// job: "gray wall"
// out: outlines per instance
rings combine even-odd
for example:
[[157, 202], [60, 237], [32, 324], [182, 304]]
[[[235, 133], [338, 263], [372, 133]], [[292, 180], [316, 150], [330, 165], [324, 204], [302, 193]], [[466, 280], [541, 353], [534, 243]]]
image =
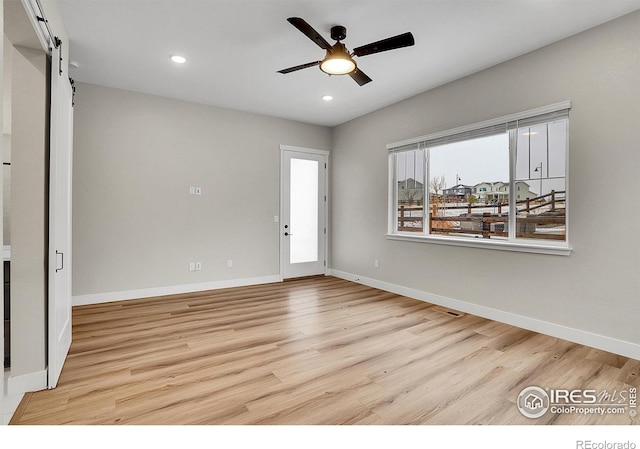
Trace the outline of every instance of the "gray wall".
[[[640, 155], [638, 144], [640, 138], [640, 12], [636, 12], [534, 52], [433, 90], [334, 128], [332, 144], [332, 220], [331, 267], [336, 270], [584, 331], [639, 344], [638, 319], [640, 315], [640, 242], [636, 227], [640, 220], [638, 204]], [[386, 240], [388, 162], [386, 144], [559, 102], [564, 100], [573, 101], [570, 116], [569, 212], [570, 242], [574, 250], [569, 257], [519, 253]], [[380, 268], [374, 269], [374, 259], [380, 259]]]
[[[4, 124], [5, 122], [6, 108], [4, 107], [4, 64], [5, 59], [4, 54], [5, 50], [4, 23], [4, 5], [3, 0], [0, 0], [0, 70], [0, 86], [3, 86], [3, 87], [0, 91], [0, 102], [3, 106], [2, 112], [0, 115], [0, 128], [3, 132], [3, 137], [0, 141], [0, 154], [4, 154], [4, 134], [6, 129]], [[4, 424], [4, 408], [3, 399], [5, 395], [4, 390], [4, 368], [0, 375], [0, 416], [2, 416], [2, 421], [0, 424]], [[0, 335], [0, 348], [4, 351], [4, 330]], [[4, 323], [4, 306], [0, 310], [0, 322]], [[2, 293], [0, 293], [0, 297], [4, 302], [4, 288]], [[0, 279], [4, 280], [4, 273], [0, 274]], [[3, 207], [3, 201], [1, 196], [0, 199], [0, 203]], [[4, 195], [4, 178], [3, 180], [3, 197]], [[0, 173], [0, 177], [3, 177], [3, 173]], [[3, 222], [0, 227], [4, 228]]]
[[47, 187], [45, 183], [47, 166], [46, 135], [47, 107], [46, 82], [47, 56], [41, 51], [12, 47], [12, 95], [11, 110], [12, 116], [11, 143], [12, 147], [11, 184], [12, 207], [10, 220], [12, 232], [11, 271], [11, 377], [45, 370], [46, 292], [46, 238], [47, 220], [46, 215]]
[[[2, 162], [10, 164], [11, 160], [11, 73], [11, 59], [10, 55], [12, 46], [7, 37], [3, 35], [3, 54], [9, 55], [9, 57], [5, 57], [2, 66], [2, 76], [3, 80], [2, 84], [3, 108], [2, 145]], [[3, 165], [2, 173], [3, 177], [3, 241], [4, 245], [10, 245], [10, 206], [11, 202], [10, 191], [10, 177], [11, 171], [9, 165]]]
[[[74, 115], [73, 294], [77, 296], [279, 275], [279, 224], [274, 222], [274, 216], [279, 214], [279, 192], [280, 144], [322, 149], [330, 148], [330, 132], [328, 128], [93, 85], [78, 83]], [[202, 271], [188, 272], [188, 263], [202, 262]], [[189, 195], [189, 186], [201, 186], [202, 196]], [[227, 268], [227, 259], [233, 259], [233, 268]]]

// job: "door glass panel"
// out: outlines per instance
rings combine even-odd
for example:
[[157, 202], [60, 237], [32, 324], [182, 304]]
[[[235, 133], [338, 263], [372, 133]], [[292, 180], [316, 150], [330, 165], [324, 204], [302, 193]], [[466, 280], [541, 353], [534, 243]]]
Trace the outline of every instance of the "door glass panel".
[[313, 262], [318, 261], [318, 161], [291, 158], [290, 164], [290, 264], [298, 263]]

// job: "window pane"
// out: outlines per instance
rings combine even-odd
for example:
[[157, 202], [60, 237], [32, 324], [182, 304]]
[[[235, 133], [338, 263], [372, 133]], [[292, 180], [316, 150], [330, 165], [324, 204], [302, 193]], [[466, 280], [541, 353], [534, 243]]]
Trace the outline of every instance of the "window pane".
[[561, 121], [548, 124], [549, 144], [549, 177], [560, 177], [564, 178], [566, 175], [566, 159], [567, 137], [567, 123], [565, 119]]
[[531, 239], [566, 240], [566, 216], [565, 212], [566, 200], [566, 120], [559, 121], [518, 130], [516, 161], [516, 207], [517, 211], [516, 238]]
[[318, 260], [318, 161], [291, 158], [290, 165], [290, 228], [291, 232], [290, 239], [290, 263], [314, 262]]
[[454, 235], [459, 237], [505, 239], [508, 237], [509, 222], [509, 140], [508, 133], [495, 135], [433, 147], [429, 149], [429, 195], [430, 205], [429, 214], [431, 227], [428, 233], [439, 235]]
[[401, 232], [423, 232], [424, 210], [424, 151], [420, 149], [397, 153], [395, 157], [396, 163], [397, 195], [397, 230]]

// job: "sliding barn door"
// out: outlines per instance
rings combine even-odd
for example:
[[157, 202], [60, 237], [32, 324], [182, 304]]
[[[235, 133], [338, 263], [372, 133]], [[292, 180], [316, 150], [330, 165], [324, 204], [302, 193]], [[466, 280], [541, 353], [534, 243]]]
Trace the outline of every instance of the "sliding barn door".
[[52, 52], [51, 77], [50, 161], [49, 236], [49, 248], [48, 335], [48, 388], [54, 388], [57, 384], [61, 371], [71, 344], [72, 299], [71, 290], [71, 217], [72, 170], [73, 90], [69, 79], [65, 72], [60, 73], [59, 60], [60, 48], [54, 48]]

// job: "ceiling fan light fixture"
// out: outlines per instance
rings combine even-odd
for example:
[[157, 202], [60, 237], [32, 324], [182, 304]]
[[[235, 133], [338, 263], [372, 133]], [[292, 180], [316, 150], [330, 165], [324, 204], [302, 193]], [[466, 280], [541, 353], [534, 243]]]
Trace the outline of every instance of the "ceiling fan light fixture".
[[356, 70], [356, 63], [348, 54], [342, 53], [331, 53], [320, 63], [320, 69], [324, 72], [331, 75], [343, 75], [351, 73]]

